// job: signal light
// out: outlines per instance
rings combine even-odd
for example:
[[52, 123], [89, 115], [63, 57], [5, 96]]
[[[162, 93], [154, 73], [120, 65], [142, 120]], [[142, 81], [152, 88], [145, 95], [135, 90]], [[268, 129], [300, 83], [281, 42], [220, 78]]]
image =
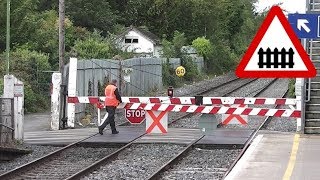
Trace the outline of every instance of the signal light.
[[167, 91], [168, 96], [171, 98], [173, 97], [173, 87], [171, 86], [170, 85]]

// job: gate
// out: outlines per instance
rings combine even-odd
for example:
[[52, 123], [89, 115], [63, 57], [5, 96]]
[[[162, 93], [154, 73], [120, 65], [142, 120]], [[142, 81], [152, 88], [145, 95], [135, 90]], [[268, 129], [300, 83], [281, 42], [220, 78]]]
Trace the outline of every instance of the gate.
[[0, 122], [0, 146], [10, 145], [13, 142], [14, 138], [14, 99], [12, 98], [0, 98]]

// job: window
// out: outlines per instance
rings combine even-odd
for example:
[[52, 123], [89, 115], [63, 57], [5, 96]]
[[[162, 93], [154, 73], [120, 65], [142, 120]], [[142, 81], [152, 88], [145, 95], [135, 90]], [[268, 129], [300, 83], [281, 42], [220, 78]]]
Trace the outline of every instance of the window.
[[126, 43], [131, 43], [131, 39], [127, 39], [126, 37], [125, 42]]
[[138, 37], [127, 37], [126, 36], [125, 41], [126, 44], [131, 43], [138, 43]]

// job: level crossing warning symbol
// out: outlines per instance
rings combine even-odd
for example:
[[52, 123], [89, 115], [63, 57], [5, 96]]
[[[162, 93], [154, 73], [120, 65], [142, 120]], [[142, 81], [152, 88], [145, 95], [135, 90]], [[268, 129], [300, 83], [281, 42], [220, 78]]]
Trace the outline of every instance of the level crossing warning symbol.
[[316, 74], [316, 70], [311, 61], [289, 23], [279, 6], [273, 6], [265, 19], [238, 66], [236, 70], [236, 75], [241, 78], [291, 78], [314, 77]]
[[166, 111], [146, 111], [146, 133], [150, 134], [151, 133], [167, 133], [168, 125], [168, 112]]
[[[224, 114], [222, 115], [222, 119], [221, 123], [224, 125], [231, 124], [240, 124], [244, 125], [247, 124], [248, 120], [248, 116], [246, 115], [229, 114]], [[229, 111], [231, 110], [234, 111], [235, 114], [236, 112], [238, 107], [245, 108], [248, 106], [244, 104], [239, 104], [241, 105], [223, 105], [228, 107], [232, 107], [234, 108], [230, 108]]]

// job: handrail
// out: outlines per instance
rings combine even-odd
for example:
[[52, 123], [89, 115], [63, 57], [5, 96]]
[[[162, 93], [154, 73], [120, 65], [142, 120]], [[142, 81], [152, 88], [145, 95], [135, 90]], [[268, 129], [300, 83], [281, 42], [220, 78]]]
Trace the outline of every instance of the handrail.
[[311, 91], [311, 78], [308, 78], [308, 85], [307, 92], [308, 90], [307, 96], [307, 100], [306, 98], [305, 102], [309, 102], [311, 98], [311, 93], [310, 95]]
[[13, 131], [15, 130], [11, 127], [5, 125], [1, 123], [0, 122], [0, 126], [3, 126], [11, 130], [12, 131]]

